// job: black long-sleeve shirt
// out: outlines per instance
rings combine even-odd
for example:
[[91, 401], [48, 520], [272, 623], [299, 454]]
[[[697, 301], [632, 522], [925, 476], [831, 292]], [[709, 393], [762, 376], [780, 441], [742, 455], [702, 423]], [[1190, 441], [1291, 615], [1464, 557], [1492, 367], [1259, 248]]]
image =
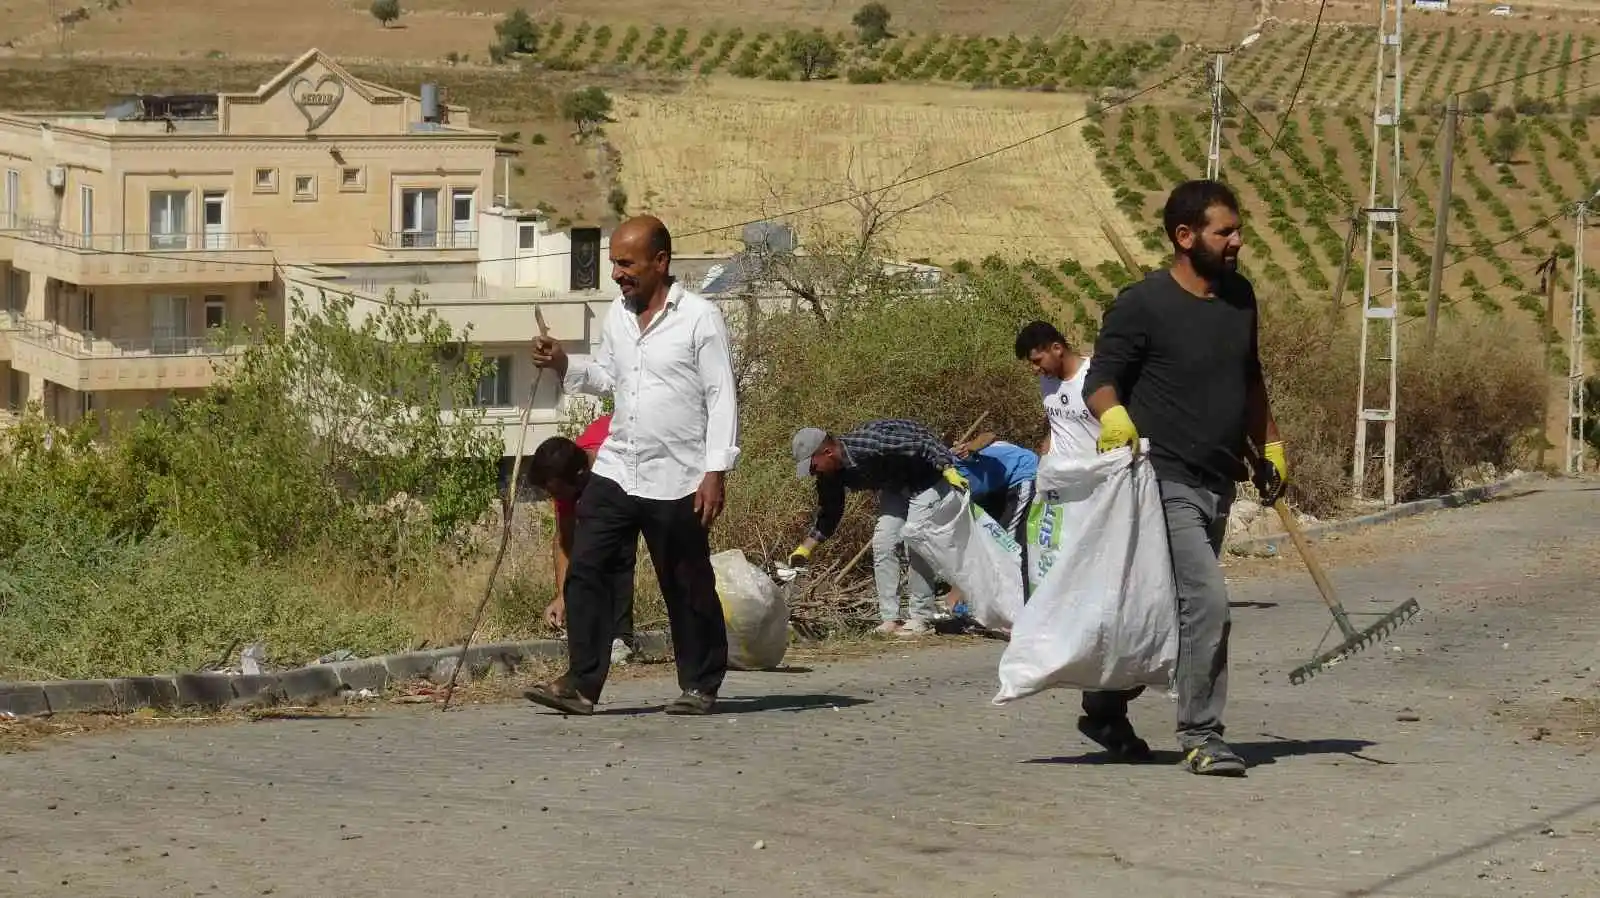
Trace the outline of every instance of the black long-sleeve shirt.
[[1238, 274], [1225, 278], [1211, 300], [1193, 295], [1178, 284], [1167, 269], [1155, 271], [1121, 291], [1104, 318], [1083, 392], [1086, 398], [1103, 386], [1112, 385], [1141, 436], [1149, 439], [1152, 463], [1159, 478], [1220, 490], [1250, 475], [1243, 461], [1251, 391], [1262, 379], [1257, 340], [1257, 305], [1252, 286]]
[[886, 419], [870, 422], [837, 437], [845, 453], [844, 466], [836, 473], [817, 475], [818, 511], [809, 536], [819, 543], [831, 537], [844, 513], [846, 490], [882, 490], [901, 489], [914, 493], [932, 487], [942, 479], [944, 469], [956, 464], [957, 458], [932, 430], [911, 420]]

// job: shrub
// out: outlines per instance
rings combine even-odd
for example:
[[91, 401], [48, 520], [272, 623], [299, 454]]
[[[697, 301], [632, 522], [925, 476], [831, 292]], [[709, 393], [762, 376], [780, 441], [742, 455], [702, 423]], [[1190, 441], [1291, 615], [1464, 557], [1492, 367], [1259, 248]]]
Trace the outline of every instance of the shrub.
[[854, 84], [879, 84], [885, 82], [884, 74], [880, 68], [874, 66], [852, 67], [847, 74], [848, 82]]
[[386, 28], [401, 16], [401, 8], [399, 0], [373, 0], [369, 8], [370, 14], [379, 22], [381, 26]]

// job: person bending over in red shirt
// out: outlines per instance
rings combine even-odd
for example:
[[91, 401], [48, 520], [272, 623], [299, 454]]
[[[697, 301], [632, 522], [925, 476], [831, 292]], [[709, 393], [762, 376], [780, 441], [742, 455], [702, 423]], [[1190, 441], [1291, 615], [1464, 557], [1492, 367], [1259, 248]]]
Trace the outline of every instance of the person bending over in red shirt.
[[[545, 611], [545, 622], [558, 631], [565, 628], [565, 583], [574, 540], [577, 502], [588, 482], [590, 469], [601, 446], [609, 434], [612, 415], [608, 414], [591, 423], [575, 441], [564, 437], [552, 437], [539, 444], [529, 463], [529, 481], [549, 493], [553, 500], [556, 522], [553, 545], [556, 586], [555, 597]], [[614, 571], [619, 598], [612, 648], [612, 663], [623, 663], [632, 656], [634, 649], [633, 595], [636, 561], [636, 547], [624, 553], [624, 558]]]

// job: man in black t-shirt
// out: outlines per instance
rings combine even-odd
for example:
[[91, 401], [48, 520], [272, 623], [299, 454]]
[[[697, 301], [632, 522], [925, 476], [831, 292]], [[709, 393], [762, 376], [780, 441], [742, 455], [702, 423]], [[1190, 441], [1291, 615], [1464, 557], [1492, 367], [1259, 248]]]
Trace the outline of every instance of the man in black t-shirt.
[[[1239, 204], [1232, 192], [1218, 181], [1189, 181], [1172, 190], [1163, 212], [1165, 230], [1174, 248], [1173, 263], [1123, 290], [1105, 315], [1084, 389], [1085, 404], [1101, 423], [1101, 452], [1147, 439], [1165, 513], [1179, 608], [1179, 645], [1176, 674], [1178, 701], [1177, 735], [1188, 768], [1197, 774], [1244, 775], [1246, 765], [1223, 740], [1230, 624], [1227, 591], [1218, 559], [1237, 480], [1252, 478], [1246, 447], [1247, 437], [1261, 452], [1253, 473], [1267, 505], [1281, 494], [1286, 477], [1283, 447], [1270, 408], [1257, 350], [1257, 308], [1252, 286], [1237, 271], [1237, 256], [1242, 244]], [[1079, 730], [1116, 755], [1138, 759], [1150, 754], [1127, 720], [1127, 704], [1140, 690], [1085, 693]]]

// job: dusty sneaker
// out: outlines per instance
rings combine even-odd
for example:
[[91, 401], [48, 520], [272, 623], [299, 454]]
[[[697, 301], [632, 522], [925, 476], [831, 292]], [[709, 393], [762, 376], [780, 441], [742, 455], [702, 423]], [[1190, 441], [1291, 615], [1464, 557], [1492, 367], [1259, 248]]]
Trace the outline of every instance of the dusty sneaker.
[[895, 632], [896, 636], [904, 638], [914, 638], [932, 635], [935, 631], [931, 622], [924, 619], [914, 619], [908, 621]]
[[618, 637], [612, 641], [610, 662], [614, 665], [625, 665], [633, 658], [634, 650], [628, 643]]
[[1243, 759], [1236, 755], [1226, 743], [1217, 738], [1211, 738], [1201, 745], [1190, 749], [1185, 755], [1183, 764], [1192, 773], [1203, 775], [1242, 777], [1246, 775], [1247, 767]]
[[881, 623], [871, 631], [875, 635], [884, 636], [896, 634], [902, 627], [902, 623], [897, 620], [888, 620]]

